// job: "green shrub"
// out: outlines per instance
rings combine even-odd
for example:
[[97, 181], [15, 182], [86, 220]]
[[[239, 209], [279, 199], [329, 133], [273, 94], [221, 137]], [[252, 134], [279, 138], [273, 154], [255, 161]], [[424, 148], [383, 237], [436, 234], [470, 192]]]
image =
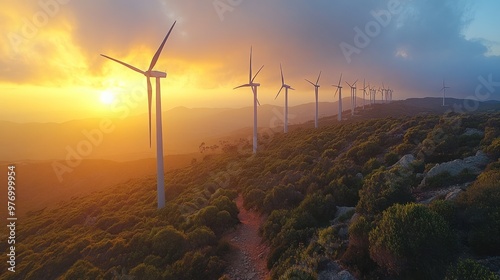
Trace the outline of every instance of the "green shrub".
[[311, 271], [308, 269], [296, 266], [292, 267], [291, 267], [278, 279], [283, 280], [313, 280], [317, 279], [317, 276], [315, 272]]
[[63, 274], [62, 279], [73, 279], [77, 280], [98, 279], [102, 279], [103, 276], [102, 272], [91, 263], [85, 260], [79, 260], [73, 264], [70, 269], [69, 269]]
[[135, 278], [133, 279], [144, 280], [159, 280], [163, 279], [162, 277], [162, 273], [160, 270], [153, 266], [144, 264], [143, 262], [132, 269], [129, 274]]
[[458, 219], [457, 215], [458, 215], [457, 211], [458, 211], [456, 204], [454, 202], [446, 200], [433, 200], [429, 206], [430, 209], [435, 212], [446, 220], [450, 225], [454, 225], [456, 224]]
[[400, 173], [398, 168], [389, 170], [380, 169], [373, 172], [372, 175], [365, 179], [363, 186], [359, 193], [360, 199], [356, 207], [358, 213], [374, 215], [379, 213], [396, 203], [405, 203], [413, 201], [413, 198], [411, 192], [411, 180], [405, 177], [406, 175]]
[[184, 253], [186, 243], [186, 239], [185, 234], [181, 232], [170, 226], [166, 226], [168, 227], [163, 228], [154, 235], [152, 239], [152, 248], [154, 253], [160, 256], [162, 256], [167, 263], [171, 263], [180, 258]]
[[457, 249], [456, 237], [445, 220], [437, 214], [423, 205], [413, 204], [406, 205], [394, 205], [383, 212], [382, 218], [374, 229], [369, 233], [370, 251], [370, 256], [376, 263], [390, 274], [405, 278], [412, 277], [418, 279], [442, 279], [446, 268], [453, 259]]
[[254, 208], [258, 209], [262, 209], [264, 198], [265, 200], [266, 193], [263, 191], [259, 189], [251, 189], [244, 197], [244, 206], [246, 209], [250, 209]]
[[456, 265], [451, 266], [448, 270], [446, 275], [445, 280], [500, 280], [500, 277], [483, 266], [477, 262], [473, 260], [469, 259], [460, 259]]
[[479, 254], [490, 255], [496, 255], [500, 254], [500, 222], [500, 170], [493, 169], [482, 173], [474, 183], [464, 192], [459, 197], [458, 202], [464, 210], [465, 217], [465, 221], [469, 230], [468, 240], [470, 245], [475, 252]]
[[385, 154], [384, 159], [384, 161], [386, 166], [391, 166], [398, 162], [400, 158], [399, 155], [393, 152], [392, 152]]

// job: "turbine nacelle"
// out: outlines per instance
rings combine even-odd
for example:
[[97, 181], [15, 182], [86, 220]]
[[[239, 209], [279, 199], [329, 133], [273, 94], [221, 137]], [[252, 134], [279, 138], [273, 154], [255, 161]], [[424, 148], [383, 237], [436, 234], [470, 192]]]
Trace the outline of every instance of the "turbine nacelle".
[[153, 70], [153, 71], [146, 72], [145, 74], [147, 77], [154, 78], [165, 78], [167, 77], [167, 73], [159, 71], [157, 71]]

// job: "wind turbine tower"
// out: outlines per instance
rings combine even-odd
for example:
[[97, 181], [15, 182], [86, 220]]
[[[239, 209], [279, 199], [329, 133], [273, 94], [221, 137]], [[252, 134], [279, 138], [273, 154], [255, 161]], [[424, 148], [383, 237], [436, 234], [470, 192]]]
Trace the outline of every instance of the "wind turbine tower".
[[134, 71], [146, 76], [147, 80], [148, 102], [149, 124], [149, 136], [150, 148], [151, 146], [151, 115], [152, 93], [152, 89], [151, 78], [155, 78], [156, 84], [156, 120], [157, 152], [157, 195], [158, 209], [164, 208], [165, 204], [164, 170], [163, 155], [162, 121], [162, 120], [160, 78], [166, 78], [167, 73], [153, 70], [153, 69], [157, 62], [164, 46], [168, 38], [176, 23], [174, 22], [153, 58], [147, 71], [143, 71], [126, 63], [102, 54], [100, 55], [118, 63]]
[[443, 78], [443, 88], [441, 90], [443, 93], [443, 102], [442, 106], [445, 106], [446, 90], [447, 89], [451, 87], [447, 87], [445, 84], [445, 80]]
[[320, 84], [319, 86], [319, 81], [321, 74], [321, 70], [320, 72], [317, 79], [316, 83], [314, 83], [306, 79], [305, 80], [315, 87], [315, 128], [318, 128], [318, 95]]
[[275, 98], [276, 99], [279, 95], [284, 87], [285, 91], [285, 102], [284, 113], [285, 117], [284, 126], [284, 133], [288, 133], [288, 89], [293, 90], [295, 89], [285, 83], [282, 67], [281, 62], [280, 65], [281, 77], [282, 85]]
[[363, 81], [363, 110], [365, 109], [366, 101], [366, 95], [367, 95], [366, 91], [367, 87], [365, 82], [365, 78]]
[[251, 46], [250, 55], [249, 80], [248, 84], [244, 84], [234, 88], [235, 89], [241, 88], [244, 87], [250, 87], [252, 90], [254, 98], [254, 117], [253, 138], [253, 153], [255, 154], [257, 151], [257, 105], [260, 105], [257, 97], [258, 89], [259, 85], [260, 87], [260, 83], [255, 83], [254, 81], [257, 76], [260, 72], [264, 66], [265, 65], [262, 65], [255, 75], [252, 77], [252, 48]]
[[357, 79], [352, 85], [347, 82], [346, 83], [350, 86], [351, 90], [351, 115], [354, 116], [355, 105], [356, 91], [357, 90], [356, 87]]
[[337, 91], [339, 93], [338, 108], [338, 120], [339, 122], [342, 121], [342, 88], [341, 84], [342, 78], [342, 73], [341, 73], [338, 85], [332, 85], [338, 88], [337, 89], [335, 93], [335, 97], [337, 95]]

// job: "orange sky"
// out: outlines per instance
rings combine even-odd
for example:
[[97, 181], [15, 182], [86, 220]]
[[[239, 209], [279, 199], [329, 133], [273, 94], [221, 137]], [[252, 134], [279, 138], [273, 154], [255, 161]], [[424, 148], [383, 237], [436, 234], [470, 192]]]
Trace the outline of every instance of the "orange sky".
[[[394, 19], [352, 63], [346, 62], [338, 46], [355, 35], [353, 27], [364, 26], [371, 18], [370, 9], [377, 11], [387, 8], [387, 1], [373, 1], [365, 8], [355, 4], [342, 4], [323, 1], [305, 6], [301, 3], [246, 1], [234, 7], [229, 6], [221, 13], [210, 0], [195, 4], [176, 1], [94, 1], [45, 0], [28, 2], [0, 0], [2, 4], [0, 34], [5, 34], [5, 41], [0, 46], [0, 119], [21, 122], [57, 122], [92, 117], [114, 116], [116, 106], [122, 102], [134, 102], [132, 115], [147, 113], [145, 85], [146, 78], [98, 55], [103, 53], [146, 70], [156, 49], [174, 20], [178, 21], [155, 69], [168, 72], [168, 77], [162, 81], [163, 105], [164, 110], [179, 106], [194, 107], [243, 107], [252, 105], [251, 93], [244, 90], [232, 91], [233, 87], [246, 82], [249, 48], [254, 45], [254, 68], [266, 65], [258, 79], [262, 84], [259, 95], [260, 103], [282, 105], [283, 99], [273, 100], [280, 86], [279, 63], [282, 62], [287, 82], [298, 90], [290, 94], [290, 106], [313, 101], [313, 90], [303, 79], [315, 79], [320, 69], [324, 71], [319, 101], [333, 101], [333, 89], [329, 86], [336, 82], [341, 71], [348, 81], [365, 78], [374, 85], [392, 85], [403, 99], [432, 89], [438, 97], [440, 83], [443, 76], [452, 84], [470, 76], [470, 88], [474, 87], [477, 75], [488, 74], [492, 63], [483, 60], [485, 71], [461, 72], [453, 76], [437, 66], [427, 69], [424, 62], [431, 57], [425, 50], [426, 46], [411, 45], [399, 30], [406, 14], [393, 15]], [[455, 19], [447, 20], [457, 28], [438, 30], [449, 35], [449, 45], [439, 46], [445, 50], [460, 49], [460, 45], [474, 57], [489, 50], [462, 38], [466, 26], [459, 13]], [[439, 61], [435, 63], [455, 69], [455, 58], [463, 54], [461, 50], [449, 53], [449, 61]], [[411, 82], [419, 74], [435, 76], [428, 88], [421, 88], [421, 82]], [[114, 104], [106, 104], [101, 100], [103, 91], [115, 97]], [[357, 9], [354, 16], [342, 15], [353, 8]], [[466, 60], [477, 69], [481, 69], [480, 64]], [[426, 29], [413, 31], [418, 37]], [[459, 12], [468, 7], [458, 6]], [[406, 73], [397, 69], [411, 69]], [[402, 52], [410, 54], [401, 57]]]

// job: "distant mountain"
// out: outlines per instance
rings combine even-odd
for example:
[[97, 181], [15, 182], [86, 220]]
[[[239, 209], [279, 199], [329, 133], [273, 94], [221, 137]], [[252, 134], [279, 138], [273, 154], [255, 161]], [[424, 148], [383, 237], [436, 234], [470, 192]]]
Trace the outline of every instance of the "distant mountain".
[[[149, 145], [147, 119], [146, 114], [122, 119], [90, 119], [78, 120], [62, 123], [17, 123], [0, 121], [0, 130], [2, 134], [0, 141], [0, 162], [33, 160], [64, 159], [76, 154], [86, 159], [132, 160], [155, 157], [155, 149], [154, 124], [153, 126], [152, 149]], [[205, 108], [193, 108], [178, 107], [164, 112], [164, 154], [180, 154], [197, 152], [201, 142], [217, 143], [221, 139], [250, 137], [253, 120], [253, 107], [248, 107], [237, 109]], [[343, 104], [344, 111], [343, 118], [347, 120], [390, 116], [413, 115], [423, 113], [442, 113], [450, 109], [479, 106], [476, 111], [484, 111], [498, 109], [500, 102], [492, 101], [477, 103], [448, 98], [447, 103], [451, 106], [441, 107], [441, 98], [432, 98], [410, 99], [389, 104], [377, 104], [373, 106], [366, 106], [366, 110], [362, 111], [363, 100], [358, 97], [356, 113], [353, 118], [350, 113], [350, 98], [345, 98]], [[284, 118], [282, 106], [263, 105], [258, 107], [258, 128], [272, 128], [279, 132]], [[312, 126], [315, 112], [313, 102], [288, 108], [290, 125], [299, 125]], [[319, 103], [320, 126], [336, 121], [338, 103]]]

